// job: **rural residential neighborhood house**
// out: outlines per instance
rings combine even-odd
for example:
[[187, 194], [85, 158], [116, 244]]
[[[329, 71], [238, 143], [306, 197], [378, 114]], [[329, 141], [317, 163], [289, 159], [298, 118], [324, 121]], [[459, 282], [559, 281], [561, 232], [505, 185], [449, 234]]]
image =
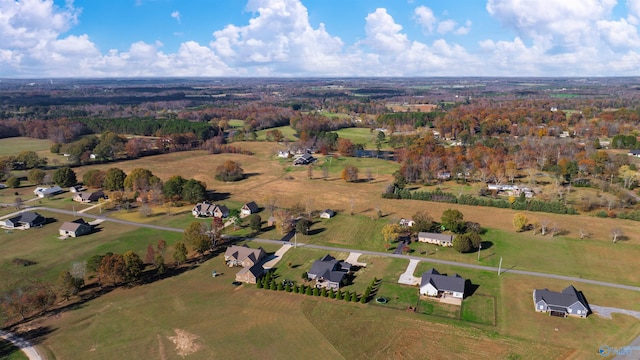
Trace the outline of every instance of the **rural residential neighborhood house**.
[[261, 247], [257, 249], [252, 249], [245, 245], [241, 246], [233, 245], [226, 249], [224, 257], [227, 264], [229, 267], [240, 266], [244, 267], [236, 275], [236, 281], [255, 284], [264, 272], [262, 261], [266, 256], [266, 252]]
[[78, 202], [85, 203], [89, 203], [97, 201], [106, 198], [105, 193], [101, 190], [97, 190], [99, 191], [91, 192], [81, 192], [77, 193], [73, 196], [73, 200]]
[[420, 294], [425, 296], [436, 297], [445, 297], [449, 296], [461, 300], [464, 298], [465, 286], [466, 280], [458, 275], [448, 276], [440, 274], [436, 269], [433, 268], [422, 274], [420, 286]]
[[336, 214], [336, 212], [330, 209], [327, 209], [320, 213], [320, 218], [328, 219], [334, 217]]
[[90, 233], [92, 230], [92, 226], [87, 223], [84, 219], [80, 218], [69, 222], [64, 222], [60, 228], [59, 227], [59, 232], [60, 236], [75, 237], [81, 236]]
[[591, 310], [582, 292], [578, 291], [571, 285], [560, 292], [554, 292], [547, 289], [535, 289], [533, 292], [533, 298], [535, 310], [539, 312], [547, 312], [549, 315], [567, 317], [565, 316], [572, 316], [585, 318]]
[[36, 212], [26, 211], [14, 217], [5, 220], [5, 227], [9, 228], [24, 229], [29, 229], [29, 228], [43, 225], [47, 220], [42, 216]]
[[454, 236], [445, 234], [435, 233], [423, 232], [419, 232], [418, 237], [418, 242], [423, 242], [440, 245], [440, 246], [451, 247], [453, 246], [453, 242]]
[[640, 149], [632, 149], [634, 150], [630, 150], [628, 154], [629, 156], [640, 157]]
[[306, 153], [302, 155], [294, 160], [293, 164], [296, 165], [307, 165], [312, 163], [316, 160], [310, 153]]
[[261, 247], [257, 249], [250, 248], [245, 245], [241, 246], [233, 245], [228, 247], [225, 253], [224, 257], [226, 262], [228, 266], [232, 267], [236, 266], [249, 267], [259, 263], [266, 255], [266, 252]]
[[337, 290], [344, 282], [345, 278], [351, 271], [352, 265], [342, 260], [337, 260], [328, 253], [326, 256], [314, 262], [311, 268], [307, 273], [308, 278], [312, 280], [316, 280], [316, 288], [322, 288], [333, 289]]
[[241, 217], [245, 217], [258, 212], [259, 208], [257, 204], [253, 201], [252, 201], [243, 205], [240, 212]]
[[223, 205], [211, 204], [204, 202], [195, 205], [191, 212], [194, 217], [219, 217], [224, 218], [228, 217], [229, 213], [229, 209]]
[[55, 186], [51, 187], [37, 187], [34, 191], [34, 195], [39, 196], [37, 197], [43, 198], [49, 195], [54, 195], [63, 192], [62, 188], [58, 186]]

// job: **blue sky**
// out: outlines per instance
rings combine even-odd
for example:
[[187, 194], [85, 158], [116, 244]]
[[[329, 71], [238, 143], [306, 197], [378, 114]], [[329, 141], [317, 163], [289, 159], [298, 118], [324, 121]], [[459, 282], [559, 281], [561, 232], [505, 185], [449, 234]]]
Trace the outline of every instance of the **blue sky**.
[[0, 77], [20, 78], [39, 77], [230, 76], [545, 76], [640, 76], [640, 0], [459, 0], [450, 2], [438, 0], [67, 0], [0, 0]]

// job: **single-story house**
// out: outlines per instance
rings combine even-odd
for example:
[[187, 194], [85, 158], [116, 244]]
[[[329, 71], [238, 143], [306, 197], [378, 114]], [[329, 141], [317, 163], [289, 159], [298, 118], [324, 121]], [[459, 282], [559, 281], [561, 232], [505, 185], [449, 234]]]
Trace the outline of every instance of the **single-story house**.
[[293, 164], [296, 165], [307, 165], [313, 163], [316, 159], [309, 153], [305, 153], [294, 160]]
[[420, 286], [420, 295], [435, 297], [442, 296], [450, 296], [457, 299], [464, 299], [465, 286], [466, 280], [457, 274], [450, 276], [440, 274], [436, 269], [433, 268], [422, 274]]
[[5, 226], [9, 228], [18, 228], [29, 229], [29, 228], [43, 225], [47, 220], [42, 216], [36, 212], [29, 211], [25, 211], [14, 217], [5, 220]]
[[438, 171], [436, 177], [440, 180], [449, 180], [451, 177], [451, 172], [447, 171]]
[[436, 233], [422, 232], [418, 232], [418, 241], [423, 242], [435, 244], [442, 246], [449, 247], [453, 246], [454, 235]]
[[74, 185], [76, 186], [71, 186], [69, 189], [70, 192], [76, 194], [74, 193], [79, 193], [86, 190], [82, 185]]
[[48, 195], [54, 195], [63, 192], [62, 188], [58, 186], [54, 186], [52, 187], [37, 187], [34, 191], [34, 195], [39, 196], [37, 197], [43, 198], [47, 196]]
[[241, 217], [245, 217], [258, 212], [259, 208], [257, 204], [253, 201], [252, 201], [243, 205], [240, 211], [240, 213]]
[[236, 275], [235, 280], [241, 282], [253, 284], [256, 284], [258, 279], [262, 276], [264, 272], [264, 268], [261, 264], [257, 264], [250, 267], [245, 267], [239, 271]]
[[227, 218], [229, 215], [229, 210], [226, 206], [222, 205], [217, 205], [213, 211], [213, 215], [214, 217], [223, 218]]
[[217, 206], [216, 204], [211, 204], [204, 202], [200, 203], [197, 203], [192, 210], [192, 212], [193, 216], [198, 217], [212, 217], [214, 211]]
[[345, 278], [351, 271], [352, 265], [342, 260], [337, 260], [328, 253], [326, 256], [314, 262], [311, 268], [307, 273], [309, 279], [316, 280], [316, 288], [339, 289], [343, 283]]
[[69, 222], [64, 222], [59, 229], [60, 236], [78, 237], [90, 233], [92, 230], [92, 226], [87, 223], [84, 219], [80, 218]]
[[226, 262], [228, 266], [232, 267], [237, 266], [241, 266], [246, 268], [251, 267], [259, 263], [266, 256], [266, 252], [261, 247], [257, 249], [250, 248], [245, 245], [241, 246], [233, 245], [228, 247], [225, 253], [224, 257]]
[[73, 196], [73, 200], [78, 202], [85, 203], [89, 203], [97, 201], [101, 199], [107, 198], [102, 190], [97, 190], [99, 191], [91, 192], [80, 192]]
[[536, 312], [547, 312], [549, 315], [567, 317], [565, 316], [572, 316], [586, 318], [590, 311], [590, 308], [582, 292], [578, 291], [571, 285], [560, 292], [554, 292], [547, 289], [535, 289], [533, 292], [533, 300]]
[[401, 218], [399, 222], [399, 225], [402, 226], [412, 227], [415, 223], [416, 222], [410, 219], [407, 219]]
[[630, 150], [628, 154], [629, 156], [640, 157], [640, 149], [632, 149], [634, 150]]
[[320, 218], [328, 219], [334, 217], [336, 214], [336, 212], [330, 209], [327, 209], [320, 213]]

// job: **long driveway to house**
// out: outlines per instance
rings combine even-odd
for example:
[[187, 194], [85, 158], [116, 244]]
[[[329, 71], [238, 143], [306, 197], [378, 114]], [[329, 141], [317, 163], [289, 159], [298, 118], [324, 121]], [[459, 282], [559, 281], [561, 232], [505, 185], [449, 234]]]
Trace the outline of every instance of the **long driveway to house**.
[[0, 331], [0, 338], [4, 339], [10, 342], [15, 346], [25, 353], [27, 357], [31, 360], [42, 360], [42, 358], [30, 342], [11, 333], [1, 330]]

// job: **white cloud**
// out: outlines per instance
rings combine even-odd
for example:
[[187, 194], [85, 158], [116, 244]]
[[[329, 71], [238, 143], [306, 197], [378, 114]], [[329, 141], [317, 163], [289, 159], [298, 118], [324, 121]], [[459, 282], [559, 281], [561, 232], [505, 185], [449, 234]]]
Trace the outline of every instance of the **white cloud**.
[[610, 15], [618, 0], [564, 0], [551, 3], [546, 0], [488, 0], [486, 8], [490, 15], [494, 16], [504, 25], [514, 30], [523, 37], [534, 40], [537, 44], [549, 47], [558, 46], [568, 49], [574, 49], [594, 41], [598, 36], [594, 28], [595, 21], [604, 19]]
[[375, 51], [396, 53], [405, 49], [409, 46], [409, 41], [406, 34], [401, 33], [402, 26], [396, 23], [392, 17], [388, 14], [386, 9], [382, 8], [378, 8], [374, 13], [369, 14], [366, 18], [365, 31], [367, 38], [361, 43], [369, 46]]
[[457, 35], [465, 35], [469, 33], [471, 29], [472, 23], [472, 21], [471, 20], [467, 20], [465, 23], [465, 25], [460, 27], [453, 32]]
[[175, 19], [179, 23], [181, 23], [181, 16], [179, 11], [176, 11], [172, 12], [170, 16]]
[[213, 33], [215, 40], [210, 43], [211, 48], [225, 61], [233, 66], [246, 66], [264, 70], [264, 66], [268, 66], [275, 72], [288, 75], [316, 70], [319, 74], [331, 74], [338, 70], [343, 69], [340, 59], [340, 53], [343, 43], [338, 37], [332, 37], [321, 23], [316, 29], [310, 26], [307, 10], [299, 0], [250, 0], [246, 9], [256, 14], [245, 26], [228, 25], [223, 29]]
[[640, 39], [637, 28], [623, 19], [619, 21], [608, 21], [602, 20], [597, 22], [597, 27], [603, 39], [614, 48], [625, 49], [636, 48], [640, 46]]
[[432, 10], [425, 6], [419, 6], [414, 10], [416, 22], [421, 25], [425, 34], [429, 34], [432, 33], [437, 22], [437, 20]]
[[447, 20], [441, 21], [438, 25], [437, 29], [438, 33], [443, 34], [450, 32], [451, 32], [456, 28], [457, 24], [457, 22], [453, 20], [449, 19]]

